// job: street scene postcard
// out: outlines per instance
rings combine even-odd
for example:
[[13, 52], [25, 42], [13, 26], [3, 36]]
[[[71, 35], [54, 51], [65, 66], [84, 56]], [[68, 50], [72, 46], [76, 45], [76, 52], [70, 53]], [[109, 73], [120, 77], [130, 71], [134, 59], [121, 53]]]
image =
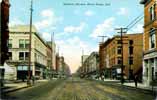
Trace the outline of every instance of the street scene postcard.
[[0, 0], [0, 100], [157, 100], [157, 0]]

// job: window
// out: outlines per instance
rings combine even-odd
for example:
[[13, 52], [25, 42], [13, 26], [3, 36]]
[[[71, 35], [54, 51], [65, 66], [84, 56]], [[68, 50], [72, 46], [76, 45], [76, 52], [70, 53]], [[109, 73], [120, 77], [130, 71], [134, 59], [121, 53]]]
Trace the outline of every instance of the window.
[[121, 40], [117, 40], [117, 44], [121, 44]]
[[129, 40], [129, 45], [133, 45], [133, 40]]
[[29, 39], [20, 39], [19, 42], [19, 48], [29, 48]]
[[9, 56], [9, 60], [12, 60], [12, 52], [8, 52]]
[[29, 52], [19, 52], [19, 60], [28, 60], [29, 58]]
[[150, 20], [154, 20], [156, 18], [156, 14], [155, 10], [156, 4], [155, 4], [151, 6], [149, 10], [150, 16]]
[[150, 30], [150, 49], [155, 48], [155, 43], [156, 39], [155, 34], [155, 30], [156, 29], [152, 28]]
[[22, 66], [18, 66], [17, 69], [18, 70], [23, 70]]
[[11, 48], [12, 48], [12, 39], [9, 39], [9, 42], [8, 47]]
[[19, 52], [19, 60], [24, 60], [24, 52]]
[[129, 49], [129, 54], [132, 55], [133, 53], [133, 46], [130, 46]]
[[118, 57], [117, 64], [121, 64], [122, 60], [121, 62], [121, 57]]
[[29, 52], [25, 52], [25, 60], [29, 60]]
[[25, 43], [24, 39], [20, 39], [19, 42], [19, 48], [24, 48], [24, 43]]
[[117, 54], [121, 54], [122, 53], [121, 46], [118, 46], [117, 49]]
[[27, 38], [25, 41], [25, 48], [29, 48], [29, 40]]
[[[26, 65], [22, 66], [18, 66], [17, 69], [19, 71], [27, 71], [29, 67]], [[32, 70], [32, 66], [31, 65], [30, 70]]]
[[23, 70], [27, 71], [28, 70], [28, 66], [23, 66]]
[[129, 65], [132, 65], [133, 63], [133, 57], [129, 57]]

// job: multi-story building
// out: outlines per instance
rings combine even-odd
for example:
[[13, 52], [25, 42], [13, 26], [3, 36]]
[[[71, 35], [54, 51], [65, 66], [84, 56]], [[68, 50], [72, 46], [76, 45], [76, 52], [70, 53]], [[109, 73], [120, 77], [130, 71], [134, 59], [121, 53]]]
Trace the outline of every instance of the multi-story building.
[[66, 77], [70, 76], [71, 73], [69, 65], [65, 62], [63, 62], [63, 72], [64, 76], [68, 76]]
[[82, 73], [86, 73], [86, 69], [87, 70], [84, 64], [85, 60], [87, 59], [89, 55], [82, 55], [81, 58], [82, 72]]
[[56, 53], [56, 68], [55, 69], [57, 73], [59, 70], [59, 53]]
[[83, 67], [82, 65], [81, 70], [83, 70], [83, 73], [81, 73], [88, 77], [93, 76], [91, 75], [96, 75], [97, 73], [98, 68], [99, 64], [99, 56], [98, 52], [92, 52], [85, 60], [83, 63]]
[[3, 65], [6, 59], [8, 59], [8, 46], [9, 32], [8, 26], [9, 20], [9, 9], [10, 5], [9, 0], [2, 0], [0, 3], [0, 65]]
[[[15, 67], [16, 67], [17, 73], [16, 78], [19, 79], [26, 79], [26, 78], [28, 75], [28, 71], [29, 63], [28, 65], [29, 53], [29, 36], [30, 34], [29, 29], [29, 25], [17, 25], [19, 26], [14, 26], [9, 28], [10, 31], [9, 36], [9, 59], [7, 62], [10, 66]], [[31, 75], [35, 76], [38, 78], [45, 78], [46, 76], [46, 71], [45, 71], [47, 67], [47, 53], [51, 53], [49, 52], [47, 52], [47, 45], [39, 35], [39, 34], [34, 26], [32, 26], [32, 34], [31, 53], [31, 66], [30, 71], [31, 69]]]
[[52, 62], [51, 64], [52, 64], [51, 68], [52, 67], [51, 69], [56, 70], [56, 46], [55, 42], [51, 41], [47, 42], [47, 43], [51, 49], [51, 55], [48, 56], [51, 56], [52, 60], [51, 58]]
[[140, 3], [144, 5], [144, 27], [143, 44], [144, 45], [143, 48], [144, 53], [143, 66], [143, 81], [145, 85], [150, 86], [153, 81], [156, 80], [157, 80], [157, 37], [156, 33], [157, 25], [157, 1], [155, 0], [141, 0], [141, 2]]
[[[142, 73], [142, 44], [143, 34], [124, 34], [122, 38], [123, 44], [123, 46], [121, 44], [121, 37], [119, 36], [114, 36], [113, 38], [109, 39], [105, 42], [100, 44], [100, 48], [99, 46], [101, 52], [99, 52], [100, 60], [100, 64], [102, 65], [98, 66], [101, 68], [99, 68], [102, 73], [101, 75], [105, 76], [107, 78], [120, 78], [121, 71], [122, 59], [122, 51], [123, 51], [123, 61], [124, 69], [123, 73], [124, 73], [126, 78], [129, 78], [129, 73], [130, 75], [137, 74], [141, 76], [140, 74]], [[123, 48], [123, 50], [121, 49], [121, 45]]]
[[99, 57], [100, 61], [99, 64], [99, 68], [98, 68], [100, 76], [104, 76], [104, 72], [105, 70], [107, 74], [107, 67], [109, 63], [107, 63], [109, 62], [105, 60], [109, 58], [105, 56], [107, 56], [106, 52], [107, 54], [107, 47], [106, 47], [112, 39], [108, 39], [107, 41], [103, 43], [103, 42], [99, 44]]
[[52, 49], [47, 43], [47, 70], [46, 77], [49, 78], [52, 76], [53, 75], [51, 75], [53, 70], [52, 67]]
[[57, 60], [56, 64], [57, 62], [57, 66], [56, 69], [57, 67], [56, 73], [57, 71], [56, 75], [57, 73], [58, 77], [62, 77], [69, 76], [71, 74], [69, 65], [65, 62], [64, 57], [62, 56], [57, 55], [56, 58], [57, 56], [56, 62]]

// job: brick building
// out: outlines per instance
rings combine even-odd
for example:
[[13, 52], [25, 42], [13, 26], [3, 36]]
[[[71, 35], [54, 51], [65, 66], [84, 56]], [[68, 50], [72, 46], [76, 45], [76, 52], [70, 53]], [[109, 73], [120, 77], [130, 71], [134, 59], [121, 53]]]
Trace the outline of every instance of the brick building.
[[1, 12], [0, 10], [0, 23], [1, 21], [0, 26], [0, 63], [2, 66], [7, 58], [8, 60], [8, 46], [9, 32], [8, 24], [9, 22], [9, 9], [10, 5], [9, 0], [2, 0], [0, 8]]
[[47, 67], [46, 72], [47, 70], [46, 77], [47, 78], [53, 76], [51, 75], [53, 70], [52, 67], [53, 66], [52, 63], [52, 50], [51, 46], [47, 43], [47, 49], [46, 47], [47, 54], [47, 58], [46, 56], [47, 62]]
[[141, 0], [141, 2], [140, 3], [144, 5], [144, 30], [143, 43], [144, 47], [143, 48], [144, 52], [143, 69], [143, 81], [145, 85], [150, 86], [152, 81], [157, 80], [157, 37], [156, 33], [157, 25], [157, 1], [155, 0]]
[[[121, 47], [121, 43], [120, 36], [114, 36], [113, 38], [109, 39], [105, 42], [100, 44], [99, 51], [100, 60], [100, 64], [99, 68], [101, 73], [101, 75], [105, 76], [105, 78], [113, 78], [111, 79], [118, 78], [116, 79], [120, 78], [121, 70], [121, 65], [122, 57], [121, 53], [122, 53]], [[123, 44], [123, 56], [124, 74], [125, 78], [131, 78], [131, 75], [135, 74], [139, 74], [137, 75], [142, 76], [142, 48], [143, 34], [124, 34], [122, 38]]]

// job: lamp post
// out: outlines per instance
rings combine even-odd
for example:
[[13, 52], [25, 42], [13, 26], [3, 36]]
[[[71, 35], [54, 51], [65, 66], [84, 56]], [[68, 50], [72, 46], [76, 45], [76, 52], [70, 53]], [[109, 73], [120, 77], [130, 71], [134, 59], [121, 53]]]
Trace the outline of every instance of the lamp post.
[[31, 4], [30, 13], [30, 28], [29, 41], [30, 42], [29, 45], [29, 60], [28, 71], [28, 75], [27, 84], [30, 85], [31, 83], [30, 84], [31, 74], [31, 47], [32, 33], [32, 19], [33, 5], [33, 0], [31, 0]]

